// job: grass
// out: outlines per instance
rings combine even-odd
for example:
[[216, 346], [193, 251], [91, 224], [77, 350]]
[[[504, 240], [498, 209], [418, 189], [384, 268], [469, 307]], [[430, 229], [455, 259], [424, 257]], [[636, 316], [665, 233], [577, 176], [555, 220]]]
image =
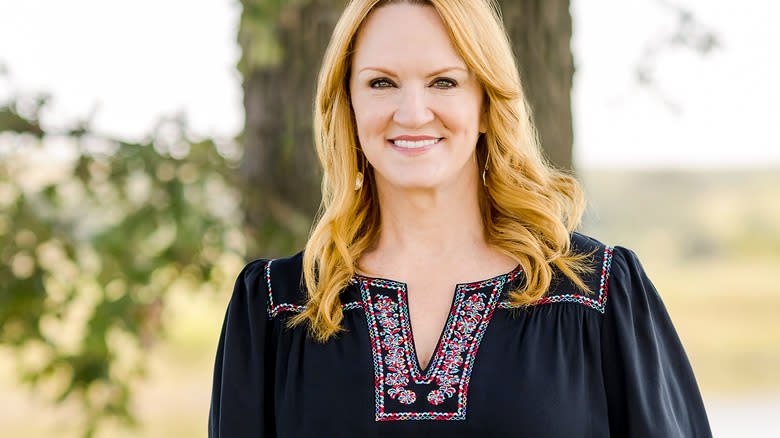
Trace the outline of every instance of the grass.
[[670, 268], [660, 270], [656, 284], [663, 294], [667, 306], [683, 342], [703, 390], [713, 392], [726, 392], [780, 389], [780, 377], [776, 372], [780, 367], [780, 292], [776, 283], [772, 284], [771, 278], [778, 273], [778, 266], [770, 266], [735, 262], [724, 265], [718, 262], [691, 266], [683, 272]]

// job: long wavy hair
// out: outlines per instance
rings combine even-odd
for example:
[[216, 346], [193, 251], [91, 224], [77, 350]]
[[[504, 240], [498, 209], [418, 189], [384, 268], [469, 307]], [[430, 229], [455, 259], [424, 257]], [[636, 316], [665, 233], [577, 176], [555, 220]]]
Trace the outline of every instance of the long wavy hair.
[[[525, 279], [519, 287], [511, 292], [511, 301], [520, 305], [532, 303], [544, 295], [550, 285], [555, 266], [582, 289], [587, 290], [579, 275], [585, 271], [584, 255], [574, 253], [570, 247], [570, 234], [579, 223], [584, 207], [584, 197], [577, 180], [547, 164], [540, 152], [539, 141], [523, 91], [516, 65], [497, 5], [491, 0], [353, 0], [347, 6], [335, 27], [319, 73], [314, 115], [316, 149], [324, 171], [321, 208], [305, 248], [303, 258], [303, 275], [309, 300], [304, 311], [289, 320], [290, 326], [307, 322], [314, 339], [325, 341], [341, 330], [342, 312], [340, 294], [355, 274], [356, 261], [376, 240], [380, 231], [380, 209], [375, 182], [360, 148], [350, 98], [349, 84], [355, 37], [372, 10], [392, 3], [412, 3], [436, 8], [458, 53], [478, 79], [484, 91], [487, 111], [487, 132], [479, 137], [475, 151], [479, 169], [487, 167], [485, 185], [481, 187], [480, 204], [486, 239], [490, 245], [512, 258], [524, 269]], [[363, 170], [365, 174], [362, 189], [355, 191], [356, 176]]]

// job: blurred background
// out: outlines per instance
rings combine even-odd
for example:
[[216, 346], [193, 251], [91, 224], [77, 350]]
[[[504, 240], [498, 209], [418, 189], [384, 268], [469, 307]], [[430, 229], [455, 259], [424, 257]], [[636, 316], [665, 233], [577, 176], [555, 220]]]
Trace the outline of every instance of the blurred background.
[[[224, 312], [237, 273], [249, 259], [289, 255], [301, 249], [320, 195], [310, 120], [314, 79], [325, 44], [344, 2], [340, 0], [151, 1], [111, 2], [92, 0], [0, 0], [0, 407], [0, 437], [178, 437], [205, 436], [214, 355]], [[776, 133], [780, 120], [780, 61], [775, 57], [780, 39], [780, 4], [769, 0], [587, 1], [500, 0], [546, 153], [557, 166], [574, 169], [590, 199], [582, 230], [607, 243], [630, 247], [638, 253], [672, 315], [700, 383], [716, 437], [780, 436], [780, 281], [780, 141]]]

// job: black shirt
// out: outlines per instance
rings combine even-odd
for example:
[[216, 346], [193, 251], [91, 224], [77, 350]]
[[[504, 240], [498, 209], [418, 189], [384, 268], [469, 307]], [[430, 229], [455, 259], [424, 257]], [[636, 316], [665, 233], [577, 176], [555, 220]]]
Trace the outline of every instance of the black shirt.
[[209, 437], [551, 437], [712, 437], [693, 372], [664, 305], [633, 252], [621, 247], [612, 248], [577, 233], [571, 235], [574, 250], [591, 254], [593, 272], [583, 278], [593, 293], [584, 295], [566, 278], [557, 274], [546, 296], [529, 307], [517, 308], [508, 301], [508, 291], [524, 279], [521, 268], [495, 278], [457, 286], [448, 319], [428, 368], [421, 370], [414, 349], [404, 283], [356, 275], [341, 294], [345, 331], [323, 344], [312, 340], [304, 325], [289, 329], [284, 322], [305, 305], [305, 290], [301, 283], [302, 256], [250, 262], [239, 275], [227, 312], [217, 352], [209, 425]]

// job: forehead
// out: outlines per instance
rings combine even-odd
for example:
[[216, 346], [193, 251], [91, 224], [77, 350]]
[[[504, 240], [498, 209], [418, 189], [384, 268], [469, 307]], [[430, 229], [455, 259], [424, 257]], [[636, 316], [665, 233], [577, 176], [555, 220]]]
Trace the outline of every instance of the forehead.
[[360, 68], [378, 63], [385, 67], [401, 64], [424, 66], [440, 65], [444, 63], [465, 68], [465, 64], [457, 52], [450, 38], [444, 23], [435, 8], [431, 6], [401, 3], [383, 6], [373, 11], [362, 25], [356, 36], [353, 57], [353, 68]]

